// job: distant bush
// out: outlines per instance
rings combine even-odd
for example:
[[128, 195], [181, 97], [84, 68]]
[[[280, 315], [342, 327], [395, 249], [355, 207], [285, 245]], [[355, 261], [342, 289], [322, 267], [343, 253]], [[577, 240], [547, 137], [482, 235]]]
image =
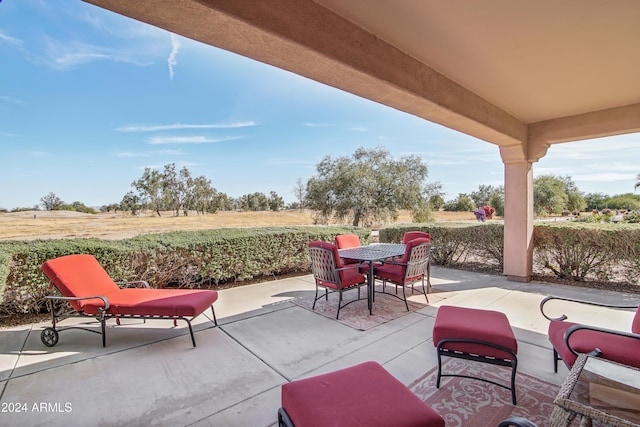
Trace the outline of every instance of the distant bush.
[[11, 212], [22, 212], [36, 210], [34, 211], [38, 211], [41, 209], [37, 206], [29, 208], [30, 207], [18, 207], [11, 209]]
[[640, 223], [640, 210], [634, 210], [623, 215], [623, 220], [628, 223]]

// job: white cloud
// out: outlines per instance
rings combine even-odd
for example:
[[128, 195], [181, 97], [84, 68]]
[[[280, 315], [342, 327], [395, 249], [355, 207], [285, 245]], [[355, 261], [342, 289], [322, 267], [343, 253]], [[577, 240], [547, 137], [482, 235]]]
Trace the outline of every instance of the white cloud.
[[576, 181], [595, 182], [610, 182], [625, 181], [634, 180], [637, 174], [633, 173], [622, 173], [611, 172], [607, 173], [597, 173], [591, 174], [575, 175], [571, 177]]
[[266, 161], [267, 164], [273, 166], [315, 166], [315, 164], [307, 159], [301, 159], [279, 158], [271, 158]]
[[23, 41], [19, 39], [9, 36], [1, 32], [0, 33], [0, 44], [4, 44], [4, 43], [12, 45], [21, 48], [23, 45]]
[[25, 103], [22, 100], [7, 96], [0, 95], [0, 101], [7, 103], [20, 105]]
[[361, 132], [367, 132], [368, 130], [368, 128], [364, 127], [353, 127], [349, 130]]
[[552, 145], [547, 152], [547, 156], [553, 156], [554, 159], [579, 160], [587, 160], [594, 159], [601, 160], [603, 156], [612, 157], [635, 155], [640, 155], [640, 134], [629, 134], [624, 135], [595, 139], [584, 141], [556, 144]]
[[29, 155], [33, 157], [40, 158], [47, 157], [48, 155], [48, 153], [47, 152], [39, 151], [33, 151], [29, 152]]
[[172, 80], [174, 76], [174, 68], [177, 64], [176, 58], [179, 51], [180, 46], [180, 42], [178, 38], [175, 34], [171, 33], [170, 37], [172, 49], [167, 60], [168, 64], [169, 72], [170, 79]]
[[170, 149], [165, 149], [167, 150], [160, 150], [154, 151], [155, 154], [168, 155], [183, 155], [187, 154], [183, 151]]
[[138, 53], [131, 51], [104, 47], [78, 42], [63, 43], [49, 38], [45, 52], [45, 57], [39, 61], [55, 69], [64, 70], [72, 69], [80, 65], [96, 61], [101, 61], [124, 62], [139, 66], [148, 66], [154, 63], [150, 60], [146, 60]]
[[314, 123], [308, 122], [303, 124], [306, 127], [330, 127], [334, 126], [334, 124], [326, 123]]
[[124, 152], [120, 152], [115, 155], [118, 157], [127, 158], [144, 157], [148, 157], [148, 154], [144, 153]]
[[231, 140], [240, 139], [240, 137], [211, 138], [203, 136], [189, 136], [185, 137], [179, 136], [172, 136], [168, 137], [153, 137], [149, 138], [148, 142], [153, 145], [170, 144], [204, 144], [221, 142]]
[[256, 122], [251, 121], [247, 122], [242, 122], [223, 124], [204, 124], [200, 125], [192, 124], [182, 124], [178, 123], [169, 125], [129, 125], [117, 128], [116, 131], [123, 132], [152, 132], [172, 130], [199, 129], [222, 129], [239, 128], [255, 126]]

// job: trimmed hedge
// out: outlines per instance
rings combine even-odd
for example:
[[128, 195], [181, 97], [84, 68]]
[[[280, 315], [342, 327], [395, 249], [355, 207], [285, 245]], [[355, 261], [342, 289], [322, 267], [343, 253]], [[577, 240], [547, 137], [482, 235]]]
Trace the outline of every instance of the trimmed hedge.
[[[307, 243], [312, 240], [332, 241], [337, 234], [350, 233], [358, 235], [364, 245], [370, 243], [371, 231], [359, 227], [278, 227], [225, 229], [145, 235], [126, 240], [114, 241], [95, 239], [42, 240], [34, 241], [0, 241], [0, 315], [44, 312], [45, 296], [49, 294], [48, 281], [39, 267], [48, 259], [75, 253], [86, 253], [94, 255], [115, 281], [147, 280], [154, 287], [214, 288], [225, 284], [291, 273], [306, 273], [310, 272]], [[565, 280], [611, 282], [638, 285], [640, 280], [640, 226], [633, 224], [594, 224], [563, 222], [559, 223], [536, 224], [534, 228], [534, 275], [543, 276], [551, 275]], [[400, 242], [405, 232], [416, 230], [431, 233], [433, 242], [432, 259], [434, 264], [463, 269], [467, 263], [481, 264], [485, 270], [501, 274], [503, 269], [504, 231], [502, 222], [485, 223], [447, 223], [409, 224], [387, 227], [379, 231], [379, 242]]]
[[[634, 224], [598, 224], [565, 222], [536, 224], [534, 228], [533, 242], [534, 248], [534, 275], [543, 276], [554, 276], [560, 279], [582, 282], [589, 280], [601, 282], [616, 282], [638, 286], [640, 279], [640, 227]], [[470, 262], [491, 266], [494, 273], [503, 273], [504, 231], [502, 222], [478, 224], [470, 223], [409, 224], [390, 227], [380, 230], [379, 238], [381, 242], [400, 242], [405, 231], [417, 230], [431, 233], [434, 244], [432, 251], [432, 262], [443, 266], [458, 267]]]
[[576, 281], [594, 280], [603, 281], [622, 281], [636, 286], [640, 277], [640, 229], [637, 225], [629, 224], [597, 224], [568, 222], [564, 224], [555, 223], [534, 226], [534, 261], [543, 269], [549, 271], [558, 278]]
[[424, 231], [431, 235], [433, 245], [431, 253], [431, 260], [436, 264], [444, 266], [455, 266], [466, 263], [472, 258], [479, 258], [486, 262], [490, 262], [497, 265], [497, 269], [502, 270], [504, 231], [502, 223], [485, 223], [481, 224], [471, 223], [452, 223], [409, 224], [390, 227], [380, 230], [379, 237], [380, 242], [401, 242], [405, 231]]
[[45, 310], [45, 296], [49, 294], [48, 281], [41, 270], [41, 266], [46, 260], [69, 254], [85, 253], [94, 255], [115, 281], [147, 280], [154, 287], [214, 288], [220, 285], [282, 274], [311, 271], [307, 243], [313, 240], [321, 240], [333, 242], [335, 235], [346, 233], [357, 234], [365, 245], [370, 241], [370, 230], [352, 227], [302, 227], [277, 227], [226, 229], [144, 235], [125, 240], [113, 241], [97, 239], [77, 239], [22, 241], [0, 241], [0, 314], [39, 313]]

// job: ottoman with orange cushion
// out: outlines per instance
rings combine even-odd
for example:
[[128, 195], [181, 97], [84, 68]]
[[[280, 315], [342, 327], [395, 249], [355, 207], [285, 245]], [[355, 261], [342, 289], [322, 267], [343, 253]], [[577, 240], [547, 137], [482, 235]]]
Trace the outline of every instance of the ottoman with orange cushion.
[[[441, 377], [460, 377], [473, 378], [493, 384], [511, 390], [513, 404], [516, 404], [515, 380], [517, 364], [517, 342], [508, 319], [504, 313], [488, 310], [449, 306], [441, 306], [438, 310], [433, 330], [433, 342], [438, 354], [438, 373], [436, 385], [439, 389]], [[511, 367], [511, 382], [510, 387], [487, 379], [471, 377], [466, 375], [442, 374], [442, 356], [454, 357], [497, 365]]]
[[403, 384], [376, 362], [369, 361], [344, 369], [306, 379], [293, 381], [282, 386], [282, 406], [278, 411], [279, 427], [352, 427], [356, 426], [377, 427], [445, 427], [444, 419], [415, 395]]

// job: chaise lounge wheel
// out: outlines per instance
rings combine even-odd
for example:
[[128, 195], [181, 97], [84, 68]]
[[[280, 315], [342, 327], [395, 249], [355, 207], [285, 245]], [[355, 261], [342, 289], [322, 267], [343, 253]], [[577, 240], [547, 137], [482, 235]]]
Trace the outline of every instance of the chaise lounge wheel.
[[52, 347], [56, 345], [59, 339], [59, 333], [55, 329], [51, 327], [46, 327], [41, 333], [41, 340], [44, 345], [48, 347]]

